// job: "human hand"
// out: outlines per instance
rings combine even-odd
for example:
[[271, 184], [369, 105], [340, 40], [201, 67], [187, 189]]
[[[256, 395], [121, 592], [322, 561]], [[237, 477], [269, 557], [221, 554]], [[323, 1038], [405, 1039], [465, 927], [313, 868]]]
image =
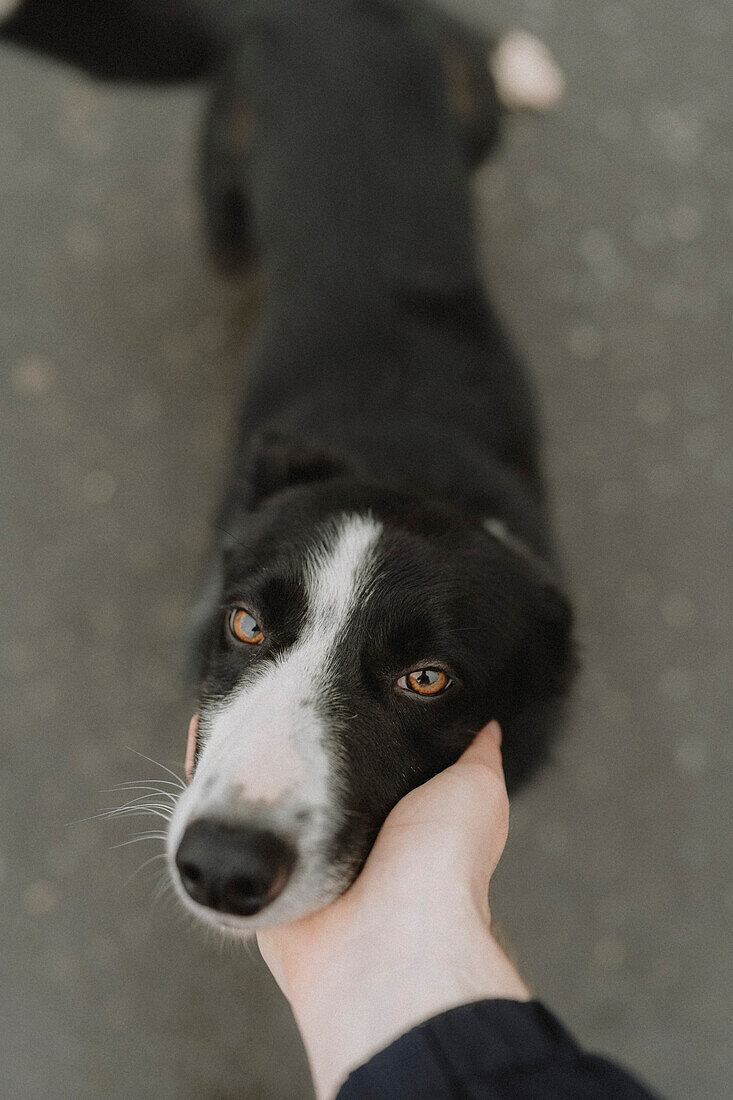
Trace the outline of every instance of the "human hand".
[[324, 909], [292, 923], [259, 931], [257, 939], [264, 959], [290, 1003], [308, 1053], [318, 1098], [332, 1097], [349, 1072], [414, 1025], [456, 1005], [489, 998], [530, 999], [527, 988], [491, 934], [488, 886], [506, 842], [509, 808], [501, 761], [499, 725], [494, 721], [484, 728], [456, 763], [401, 800], [386, 819], [361, 874], [345, 894]]

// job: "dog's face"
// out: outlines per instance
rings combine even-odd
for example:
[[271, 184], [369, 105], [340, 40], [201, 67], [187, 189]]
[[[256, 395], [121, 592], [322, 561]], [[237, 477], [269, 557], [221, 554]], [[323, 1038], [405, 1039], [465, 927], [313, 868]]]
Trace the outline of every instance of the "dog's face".
[[446, 509], [373, 488], [345, 476], [288, 487], [269, 496], [246, 514], [222, 556], [216, 607], [208, 619], [194, 774], [171, 820], [168, 841], [169, 867], [180, 897], [197, 915], [223, 929], [247, 931], [296, 918], [329, 902], [345, 889], [358, 872], [387, 813], [403, 795], [454, 761], [483, 724], [495, 716], [502, 721], [563, 689], [570, 661], [570, 613], [562, 597], [537, 565], [485, 529]]

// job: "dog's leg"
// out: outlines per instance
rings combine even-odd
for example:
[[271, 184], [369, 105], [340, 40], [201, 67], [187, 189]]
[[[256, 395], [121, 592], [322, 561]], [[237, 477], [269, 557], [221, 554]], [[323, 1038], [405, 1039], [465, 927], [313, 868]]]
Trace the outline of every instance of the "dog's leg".
[[493, 76], [499, 99], [506, 110], [526, 110], [542, 112], [552, 110], [563, 96], [565, 89], [565, 77], [548, 48], [536, 36], [520, 31], [512, 31], [499, 38], [488, 54], [488, 64]]
[[[442, 59], [447, 103], [455, 121], [466, 161], [473, 169], [489, 155], [499, 140], [503, 115], [508, 110], [527, 109], [546, 110], [555, 105], [565, 88], [562, 74], [544, 45], [532, 36], [515, 31], [494, 40], [428, 7], [422, 10], [417, 22], [430, 25], [429, 34], [437, 44]], [[256, 115], [238, 87], [224, 78], [215, 92], [210, 103], [202, 149], [202, 193], [208, 240], [215, 262], [227, 274], [236, 274], [249, 269], [261, 254], [250, 190], [250, 151], [255, 138]], [[225, 24], [220, 14], [216, 33], [222, 42], [227, 37], [221, 32]], [[220, 12], [226, 10], [226, 0], [220, 0]]]
[[[278, 67], [278, 15], [275, 10], [268, 18], [242, 18], [236, 35], [231, 36], [229, 60], [221, 67], [219, 83], [210, 102], [202, 151], [202, 188], [208, 240], [217, 265], [230, 275], [248, 269], [259, 256], [263, 244], [256, 226], [255, 208], [250, 191], [253, 185], [251, 148], [255, 142], [258, 115], [253, 102], [262, 93], [263, 81], [278, 81], [274, 73], [267, 74], [267, 66]], [[490, 152], [498, 140], [503, 110], [488, 60], [490, 40], [423, 3], [415, 7], [392, 4], [391, 0], [373, 0], [372, 19], [381, 14], [398, 25], [409, 24], [428, 41], [439, 74], [441, 59], [445, 102], [453, 118], [467, 164], [472, 168], [481, 162]], [[252, 81], [232, 59], [264, 33], [271, 34], [272, 52], [252, 63]], [[323, 112], [332, 96], [332, 89], [326, 82], [318, 100], [304, 90], [302, 102], [292, 104], [293, 117]], [[284, 24], [308, 26], [314, 16], [304, 12], [304, 5], [292, 4], [298, 11], [283, 17]], [[343, 27], [353, 22], [356, 14], [347, 4], [341, 12], [335, 3], [333, 16]], [[351, 162], [340, 165], [348, 173], [360, 155], [354, 141]], [[337, 211], [328, 211], [324, 202], [322, 229]], [[381, 73], [382, 83], [393, 85], [395, 74]], [[285, 143], [290, 125], [285, 121], [280, 141]], [[329, 186], [336, 184], [337, 174], [335, 168]], [[314, 127], [314, 146], [321, 139]], [[308, 188], [308, 175], [300, 182]], [[291, 83], [286, 75], [283, 85]]]
[[215, 91], [208, 106], [201, 150], [201, 185], [206, 236], [213, 260], [224, 274], [235, 275], [250, 268], [261, 252], [254, 225], [254, 216], [249, 185], [249, 162], [256, 131], [256, 117], [252, 108], [231, 83], [225, 80]]
[[564, 76], [547, 47], [533, 35], [519, 31], [511, 31], [492, 41], [454, 21], [445, 20], [441, 36], [448, 102], [458, 124], [467, 161], [474, 168], [490, 154], [500, 135], [501, 119], [504, 111], [525, 110], [543, 112], [553, 109], [562, 97], [565, 87]]
[[[19, 0], [0, 0], [0, 40], [73, 64], [98, 79], [154, 83], [189, 81], [215, 73], [243, 5], [236, 0]], [[202, 187], [209, 242], [219, 266], [230, 272], [249, 264], [256, 255], [248, 191], [241, 183], [253, 118], [246, 107], [219, 87], [211, 103], [206, 122], [203, 144]]]
[[164, 0], [0, 0], [0, 39], [43, 53], [81, 68], [100, 79], [153, 82], [175, 82], [199, 78], [209, 70], [215, 58], [222, 24], [231, 6], [226, 0], [213, 0], [209, 3], [187, 0], [171, 3]]
[[439, 49], [442, 54], [447, 101], [458, 127], [466, 159], [472, 169], [491, 153], [500, 136], [502, 117], [505, 111], [529, 110], [541, 112], [553, 109], [564, 94], [564, 77], [548, 48], [536, 36], [517, 30], [494, 36], [488, 35], [433, 6], [406, 4], [405, 14], [434, 36], [436, 31]]
[[490, 56], [490, 45], [484, 37], [451, 20], [444, 20], [440, 34], [447, 101], [458, 127], [465, 157], [472, 169], [481, 163], [490, 153], [499, 139], [501, 126], [502, 106], [491, 67], [486, 61]]

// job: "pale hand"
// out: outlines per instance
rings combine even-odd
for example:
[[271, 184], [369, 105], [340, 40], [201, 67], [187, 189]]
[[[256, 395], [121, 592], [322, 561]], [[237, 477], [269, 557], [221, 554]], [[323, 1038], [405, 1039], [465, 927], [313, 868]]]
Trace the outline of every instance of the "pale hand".
[[457, 763], [402, 799], [387, 818], [361, 874], [345, 894], [324, 909], [292, 923], [258, 932], [258, 943], [264, 959], [290, 1003], [309, 1058], [319, 1100], [333, 1096], [350, 1072], [413, 1026], [449, 1008], [487, 998], [529, 999], [530, 993], [492, 935], [487, 887], [506, 843], [509, 808], [501, 761], [501, 733], [496, 721], [484, 728]]

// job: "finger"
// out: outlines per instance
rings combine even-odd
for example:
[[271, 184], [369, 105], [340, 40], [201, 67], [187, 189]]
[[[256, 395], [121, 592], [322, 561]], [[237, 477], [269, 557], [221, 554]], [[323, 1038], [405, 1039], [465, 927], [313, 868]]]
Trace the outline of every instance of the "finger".
[[483, 811], [491, 803], [507, 800], [506, 789], [500, 750], [501, 731], [497, 722], [493, 721], [482, 729], [457, 761], [419, 787], [408, 793], [393, 809], [387, 819], [387, 824], [403, 824], [417, 820], [425, 822], [433, 813], [438, 821], [442, 821], [445, 813], [445, 799], [449, 798], [451, 805], [450, 820], [455, 827], [464, 817], [474, 822], [483, 817]]
[[482, 764], [503, 780], [504, 776], [501, 751], [502, 735], [501, 728], [496, 720], [492, 721], [482, 728], [460, 758], [456, 766], [463, 764]]
[[460, 782], [463, 789], [464, 806], [469, 810], [472, 836], [482, 836], [478, 848], [482, 854], [481, 864], [485, 871], [484, 859], [488, 861], [490, 872], [494, 869], [501, 855], [507, 839], [509, 818], [509, 803], [501, 756], [501, 729], [497, 721], [492, 721], [480, 731], [452, 769], [448, 769]]

